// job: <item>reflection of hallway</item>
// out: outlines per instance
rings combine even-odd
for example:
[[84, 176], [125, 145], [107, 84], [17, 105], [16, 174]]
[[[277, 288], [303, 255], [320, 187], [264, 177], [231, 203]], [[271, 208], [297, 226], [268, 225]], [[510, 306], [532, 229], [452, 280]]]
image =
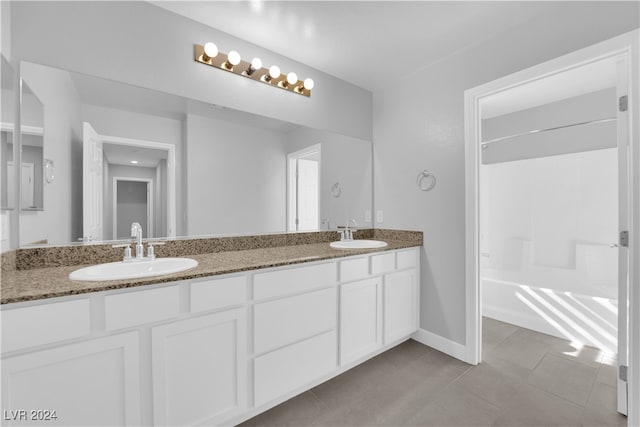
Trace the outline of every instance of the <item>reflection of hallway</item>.
[[368, 361], [357, 367], [250, 420], [243, 425], [266, 426], [270, 425], [323, 426], [347, 425], [354, 426], [393, 425], [429, 426], [434, 425], [500, 425], [504, 426], [577, 425], [606, 427], [626, 425], [627, 418], [617, 414], [615, 398], [616, 361], [591, 347], [576, 349], [567, 341], [490, 319], [483, 318], [483, 362], [477, 366], [470, 366], [435, 350], [410, 340]]

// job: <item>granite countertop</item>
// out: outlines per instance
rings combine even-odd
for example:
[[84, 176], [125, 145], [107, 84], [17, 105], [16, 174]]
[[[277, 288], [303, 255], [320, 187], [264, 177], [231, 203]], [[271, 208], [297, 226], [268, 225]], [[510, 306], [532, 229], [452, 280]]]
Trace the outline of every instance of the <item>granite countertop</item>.
[[193, 269], [169, 275], [127, 280], [92, 282], [70, 280], [68, 276], [71, 272], [87, 265], [80, 265], [40, 268], [21, 270], [2, 271], [0, 294], [0, 304], [4, 304], [102, 291], [163, 283], [182, 280], [201, 278], [218, 275], [323, 260], [419, 246], [422, 244], [414, 241], [386, 240], [388, 247], [372, 249], [332, 249], [327, 242], [287, 246], [220, 252], [187, 256], [198, 261], [199, 265]]

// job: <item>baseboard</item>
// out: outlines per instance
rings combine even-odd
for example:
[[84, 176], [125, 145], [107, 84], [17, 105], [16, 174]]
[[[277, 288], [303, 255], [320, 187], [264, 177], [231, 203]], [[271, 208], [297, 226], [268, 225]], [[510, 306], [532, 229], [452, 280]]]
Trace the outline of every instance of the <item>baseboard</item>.
[[423, 344], [433, 348], [441, 352], [449, 355], [455, 358], [466, 362], [466, 347], [463, 345], [423, 329], [418, 329], [412, 336], [413, 339]]

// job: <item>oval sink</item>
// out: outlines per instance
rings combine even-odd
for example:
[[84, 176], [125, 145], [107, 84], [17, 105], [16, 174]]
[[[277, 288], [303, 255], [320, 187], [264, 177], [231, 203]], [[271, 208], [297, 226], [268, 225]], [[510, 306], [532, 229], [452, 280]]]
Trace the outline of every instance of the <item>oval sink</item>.
[[83, 281], [101, 281], [131, 279], [149, 277], [170, 274], [191, 269], [198, 265], [198, 261], [188, 258], [158, 258], [151, 261], [116, 262], [100, 264], [79, 269], [72, 272], [69, 276], [70, 280]]
[[375, 240], [354, 240], [336, 241], [330, 243], [330, 247], [340, 249], [359, 249], [378, 248], [388, 246], [387, 242]]

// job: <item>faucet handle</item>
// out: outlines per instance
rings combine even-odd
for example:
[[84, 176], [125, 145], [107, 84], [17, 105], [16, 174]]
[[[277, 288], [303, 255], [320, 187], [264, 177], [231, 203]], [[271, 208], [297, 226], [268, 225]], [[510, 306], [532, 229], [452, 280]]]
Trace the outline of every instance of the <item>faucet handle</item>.
[[154, 247], [152, 242], [148, 242], [147, 253], [147, 258], [150, 260], [152, 260], [156, 258], [155, 256], [155, 252]]
[[126, 243], [122, 244], [116, 244], [112, 245], [112, 248], [124, 248], [123, 261], [127, 262], [132, 260], [132, 253], [131, 249], [130, 244]]

